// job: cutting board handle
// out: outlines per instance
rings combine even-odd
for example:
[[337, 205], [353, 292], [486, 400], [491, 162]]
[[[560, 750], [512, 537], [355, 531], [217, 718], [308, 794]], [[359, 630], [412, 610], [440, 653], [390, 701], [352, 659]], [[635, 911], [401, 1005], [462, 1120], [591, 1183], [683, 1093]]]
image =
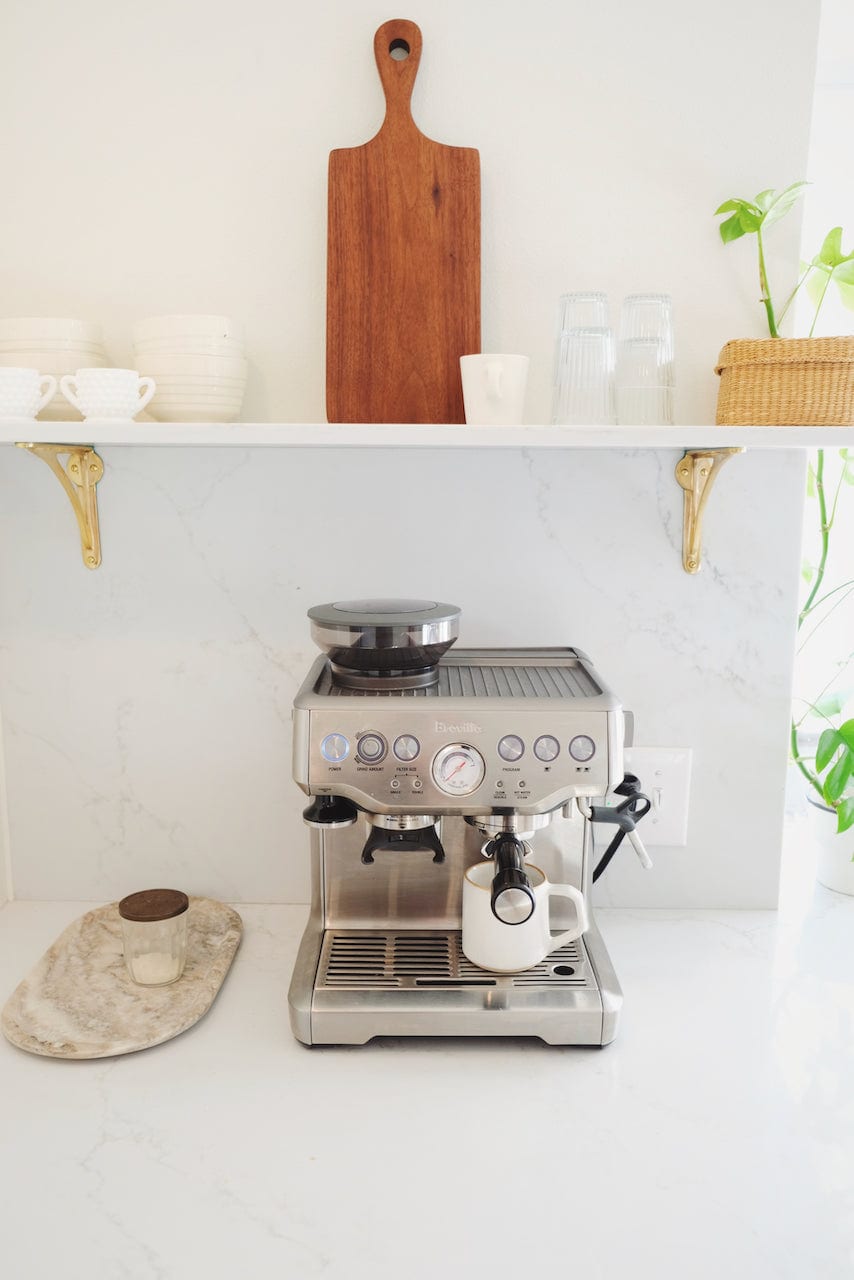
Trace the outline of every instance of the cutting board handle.
[[392, 125], [413, 124], [410, 106], [411, 96], [420, 61], [422, 46], [422, 34], [416, 23], [405, 19], [392, 19], [383, 24], [377, 31], [374, 38], [375, 57], [386, 100], [386, 123]]

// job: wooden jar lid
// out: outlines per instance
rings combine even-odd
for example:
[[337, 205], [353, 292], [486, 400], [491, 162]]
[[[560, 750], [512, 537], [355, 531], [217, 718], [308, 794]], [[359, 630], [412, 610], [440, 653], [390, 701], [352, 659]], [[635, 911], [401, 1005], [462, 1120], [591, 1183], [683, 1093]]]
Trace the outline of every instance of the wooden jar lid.
[[189, 898], [184, 892], [170, 889], [151, 889], [129, 894], [118, 903], [119, 914], [124, 919], [137, 922], [154, 922], [175, 917], [188, 910]]

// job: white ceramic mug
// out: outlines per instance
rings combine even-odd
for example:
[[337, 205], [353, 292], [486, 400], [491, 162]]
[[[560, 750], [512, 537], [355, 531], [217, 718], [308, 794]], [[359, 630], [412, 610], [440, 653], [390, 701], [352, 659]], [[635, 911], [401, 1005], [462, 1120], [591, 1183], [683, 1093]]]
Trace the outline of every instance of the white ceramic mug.
[[60, 388], [65, 399], [87, 419], [132, 419], [149, 403], [157, 388], [153, 378], [140, 376], [136, 370], [109, 368], [81, 368], [72, 375], [63, 375], [60, 380]]
[[522, 424], [529, 357], [522, 355], [494, 354], [460, 356], [461, 376], [466, 420], [467, 424], [492, 425], [517, 425]]
[[[468, 868], [464, 876], [462, 912], [462, 950], [466, 957], [480, 968], [499, 973], [511, 973], [523, 971], [541, 962], [553, 951], [580, 937], [588, 927], [586, 904], [582, 893], [574, 886], [549, 882], [542, 870], [527, 863], [525, 867], [534, 897], [534, 910], [527, 920], [519, 924], [506, 924], [495, 917], [491, 907], [491, 887], [495, 872], [492, 860], [486, 860]], [[576, 919], [572, 928], [555, 934], [551, 932], [549, 910], [550, 898], [559, 896], [570, 899], [575, 907]]]
[[33, 418], [48, 404], [55, 394], [57, 385], [55, 377], [48, 375], [42, 375], [36, 368], [20, 367], [0, 367], [0, 419]]

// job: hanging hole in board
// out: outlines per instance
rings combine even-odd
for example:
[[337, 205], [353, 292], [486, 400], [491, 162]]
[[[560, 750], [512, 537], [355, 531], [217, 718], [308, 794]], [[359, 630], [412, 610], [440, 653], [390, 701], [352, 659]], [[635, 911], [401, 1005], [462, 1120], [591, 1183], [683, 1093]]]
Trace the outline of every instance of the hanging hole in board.
[[409, 55], [411, 51], [408, 42], [399, 38], [392, 41], [389, 46], [389, 54], [392, 59], [399, 61], [405, 60]]

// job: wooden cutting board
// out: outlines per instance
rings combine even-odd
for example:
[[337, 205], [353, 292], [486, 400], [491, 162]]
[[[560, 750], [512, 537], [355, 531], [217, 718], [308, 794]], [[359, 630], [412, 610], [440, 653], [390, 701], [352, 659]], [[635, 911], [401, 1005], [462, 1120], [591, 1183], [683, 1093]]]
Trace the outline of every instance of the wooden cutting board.
[[422, 135], [413, 120], [409, 104], [422, 50], [422, 35], [416, 23], [398, 18], [381, 25], [374, 38], [375, 56], [386, 100], [386, 117], [376, 137], [359, 147], [334, 150], [329, 157], [326, 405], [329, 422], [464, 423], [459, 356], [480, 352], [480, 168], [477, 150], [439, 144]]

